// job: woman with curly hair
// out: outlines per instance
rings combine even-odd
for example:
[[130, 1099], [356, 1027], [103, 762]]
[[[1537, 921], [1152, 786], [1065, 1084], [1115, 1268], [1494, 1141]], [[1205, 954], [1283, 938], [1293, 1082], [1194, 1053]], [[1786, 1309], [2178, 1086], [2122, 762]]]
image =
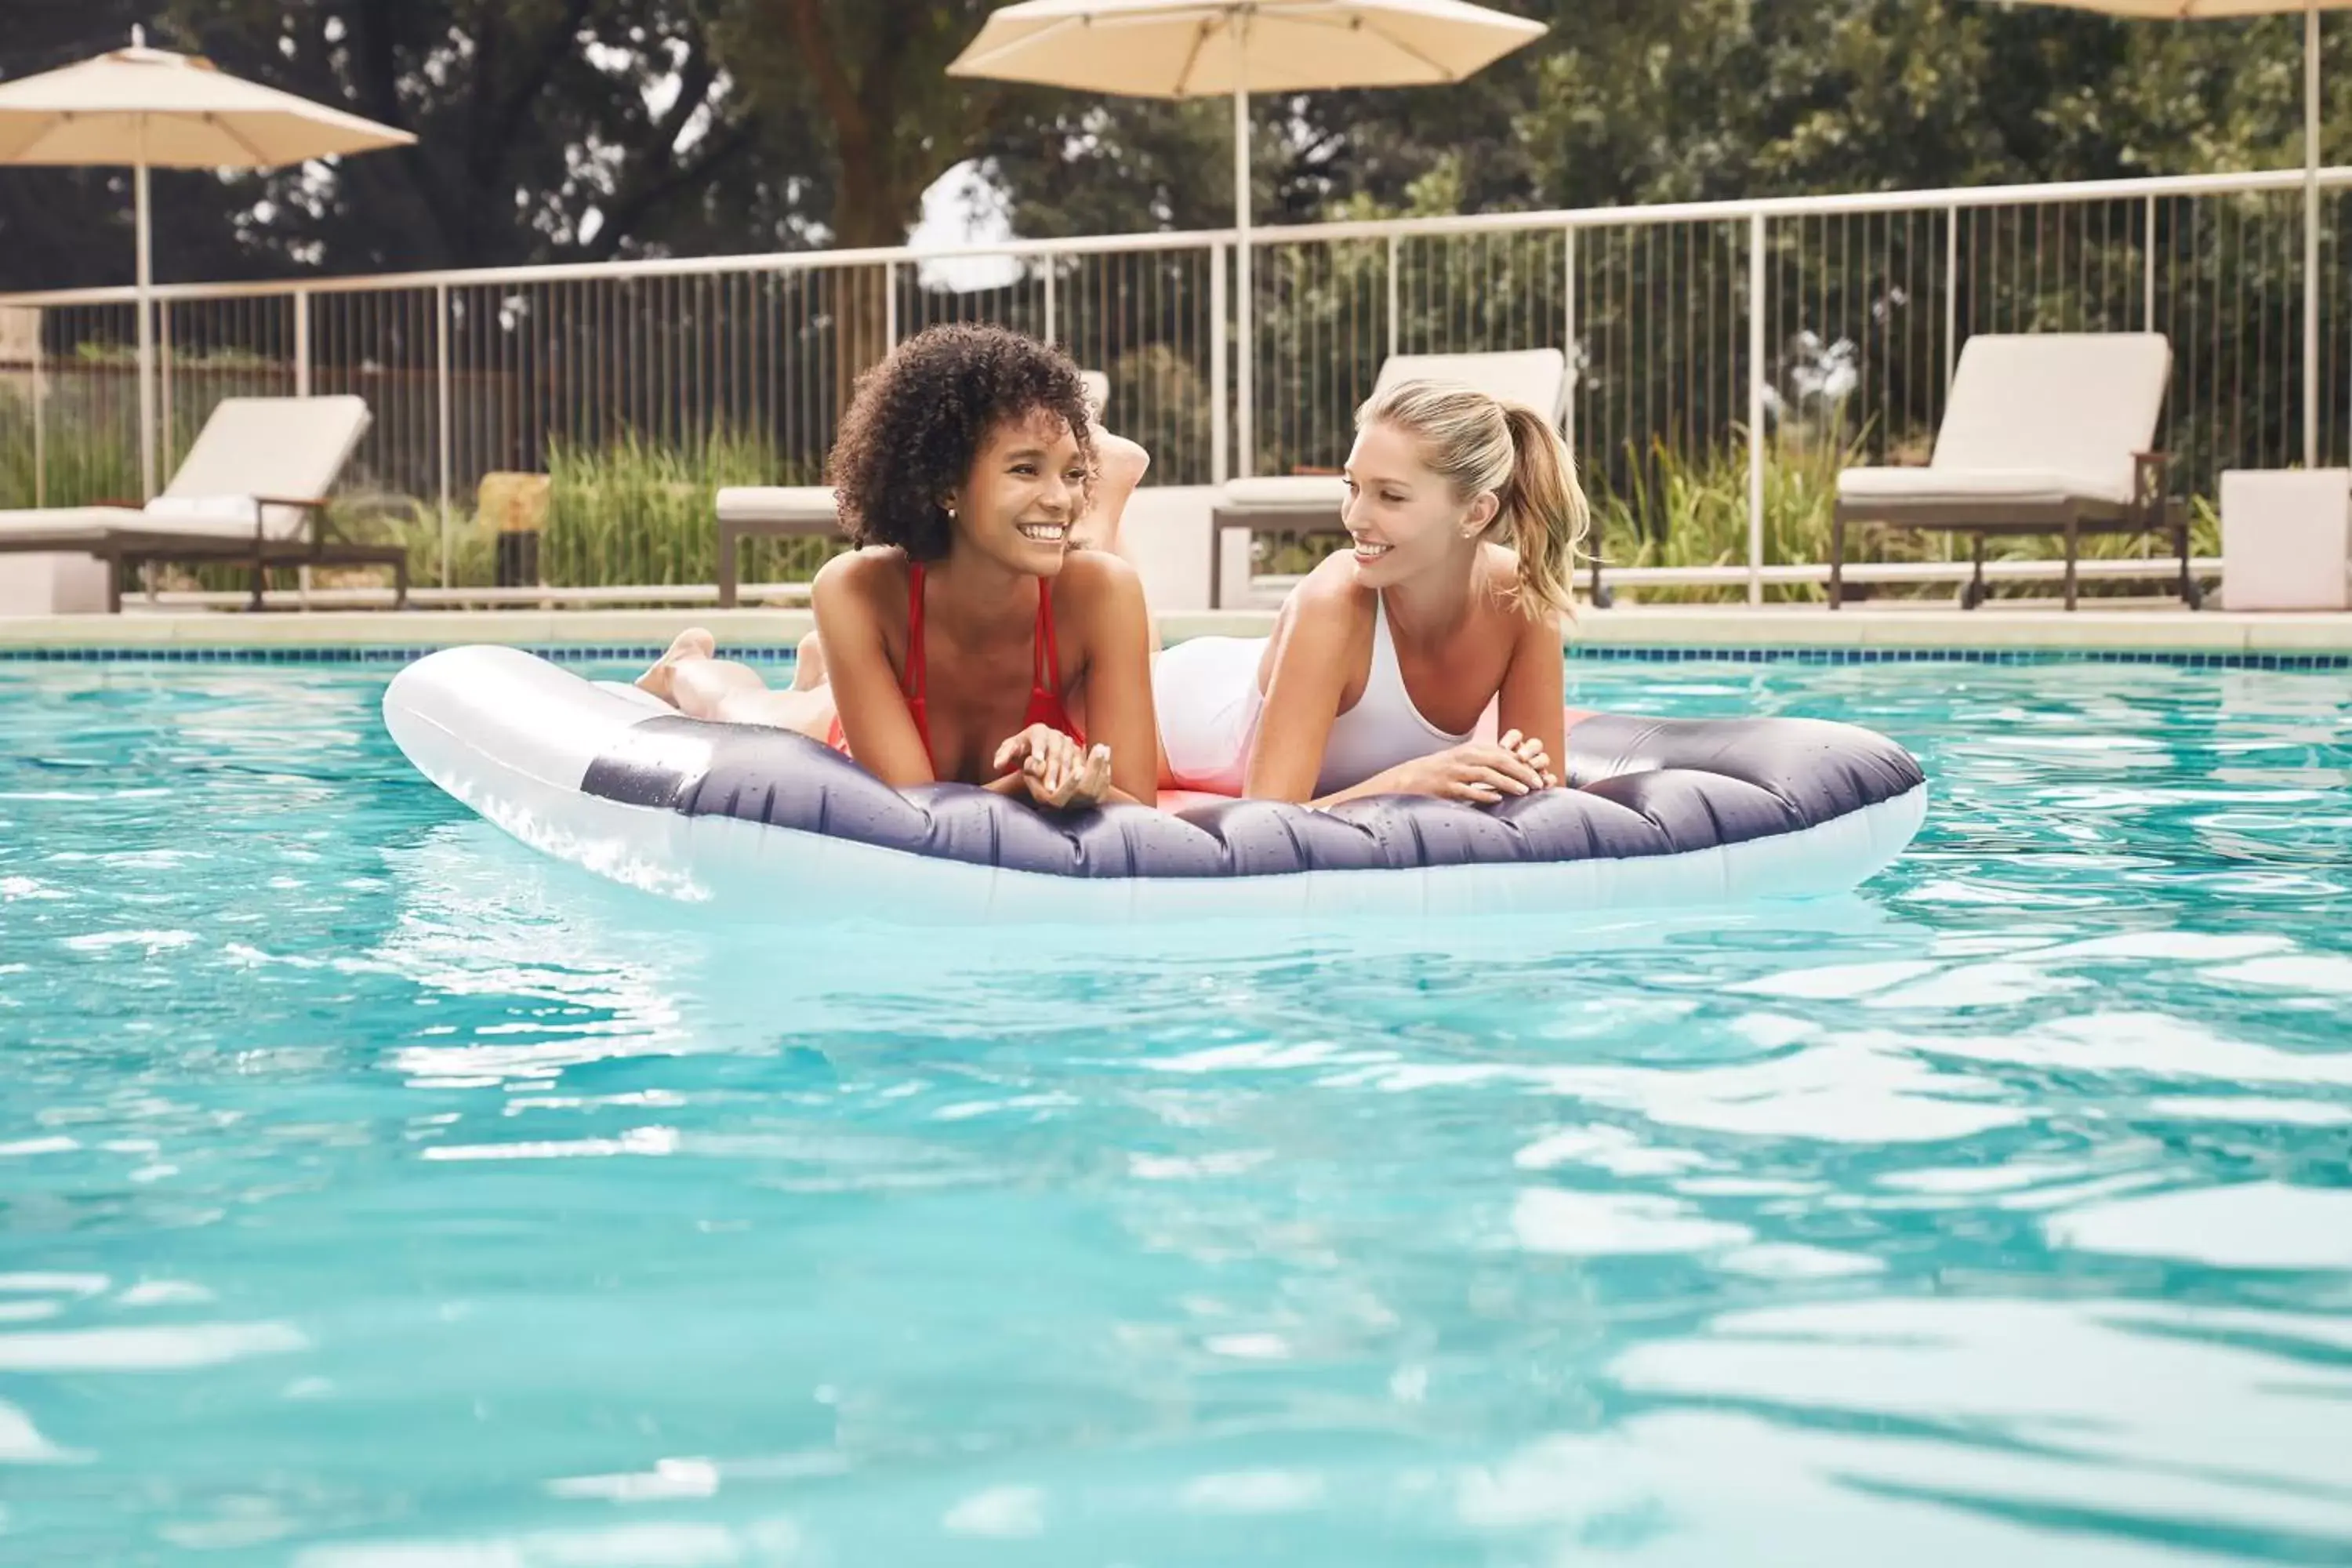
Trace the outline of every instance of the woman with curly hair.
[[[1077, 368], [1059, 352], [1001, 328], [961, 325], [933, 328], [908, 341], [861, 379], [829, 462], [844, 522], [860, 549], [830, 561], [814, 581], [816, 635], [795, 688], [772, 691], [749, 667], [716, 658], [710, 633], [689, 629], [637, 684], [693, 717], [792, 729], [837, 746], [894, 787], [961, 781], [1072, 810], [1108, 801], [1155, 804], [1157, 763], [1150, 667], [1153, 636], [1137, 574], [1118, 556], [1075, 546], [1073, 532], [1099, 511], [1093, 434]], [[1123, 488], [1131, 489], [1141, 465], [1123, 464]]]

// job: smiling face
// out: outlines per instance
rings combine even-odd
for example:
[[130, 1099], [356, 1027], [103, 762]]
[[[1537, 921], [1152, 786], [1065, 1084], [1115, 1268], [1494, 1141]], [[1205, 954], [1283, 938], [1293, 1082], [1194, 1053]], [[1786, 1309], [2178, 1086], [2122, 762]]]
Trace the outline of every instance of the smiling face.
[[987, 434], [952, 504], [952, 527], [957, 548], [984, 555], [1019, 572], [1042, 577], [1057, 574], [1069, 546], [1069, 531], [1085, 510], [1088, 471], [1083, 451], [1066, 422], [1050, 411], [1039, 410], [1000, 422]]
[[1359, 580], [1375, 589], [1387, 587], [1448, 561], [1456, 552], [1472, 549], [1496, 512], [1496, 498], [1488, 491], [1467, 499], [1457, 495], [1449, 480], [1428, 466], [1414, 437], [1392, 425], [1374, 420], [1359, 433], [1345, 468], [1349, 491], [1341, 520], [1354, 541]]

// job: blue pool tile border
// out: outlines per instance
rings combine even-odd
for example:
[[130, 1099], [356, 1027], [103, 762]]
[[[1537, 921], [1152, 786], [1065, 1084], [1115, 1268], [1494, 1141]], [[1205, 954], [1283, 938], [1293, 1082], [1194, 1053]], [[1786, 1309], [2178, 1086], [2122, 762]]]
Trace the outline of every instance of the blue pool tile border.
[[[1570, 647], [1570, 663], [1801, 664], [1832, 666], [1919, 663], [1992, 665], [2095, 664], [2150, 665], [2172, 668], [2297, 671], [2352, 671], [2352, 651], [2296, 652], [2104, 648], [2011, 648], [1716, 647], [1609, 645]], [[69, 664], [120, 663], [277, 665], [404, 665], [439, 650], [440, 645], [359, 647], [158, 646], [0, 647], [0, 664], [45, 663]], [[664, 644], [572, 645], [526, 645], [526, 650], [562, 664], [650, 662], [667, 650]], [[760, 663], [790, 663], [796, 648], [782, 644], [730, 647], [731, 657]]]
[[1832, 666], [1921, 663], [1953, 663], [1997, 666], [2084, 663], [2159, 666], [2174, 668], [2319, 671], [2352, 671], [2352, 651], [2302, 652], [2106, 648], [2011, 648], [1713, 647], [1661, 647], [1610, 645], [1569, 648], [1569, 661], [1666, 663], [1792, 663]]
[[[0, 663], [132, 663], [276, 665], [404, 665], [443, 649], [438, 644], [412, 646], [289, 647], [247, 647], [104, 646], [34, 647], [0, 646]], [[523, 650], [559, 663], [651, 662], [664, 654], [667, 645], [522, 645]], [[731, 658], [752, 662], [793, 662], [797, 649], [789, 646], [735, 645], [726, 650]]]

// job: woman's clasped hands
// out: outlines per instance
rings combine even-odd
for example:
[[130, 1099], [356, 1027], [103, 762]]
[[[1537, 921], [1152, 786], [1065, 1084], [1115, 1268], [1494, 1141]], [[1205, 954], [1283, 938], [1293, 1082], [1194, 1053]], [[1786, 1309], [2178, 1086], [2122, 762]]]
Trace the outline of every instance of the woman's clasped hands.
[[1105, 743], [1084, 748], [1069, 735], [1047, 724], [1032, 724], [1003, 742], [995, 752], [993, 766], [1001, 774], [1017, 767], [1032, 803], [1053, 810], [1081, 810], [1098, 805], [1112, 788], [1111, 751]]

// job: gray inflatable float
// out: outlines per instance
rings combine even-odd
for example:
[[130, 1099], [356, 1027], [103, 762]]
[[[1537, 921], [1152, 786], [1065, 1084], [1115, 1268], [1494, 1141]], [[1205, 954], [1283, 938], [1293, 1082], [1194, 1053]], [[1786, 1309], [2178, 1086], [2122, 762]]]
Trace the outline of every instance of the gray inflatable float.
[[1568, 731], [1566, 786], [1483, 808], [1409, 796], [1370, 797], [1325, 811], [1256, 800], [1219, 801], [1172, 812], [1125, 805], [1063, 816], [964, 784], [897, 791], [821, 744], [784, 731], [692, 721], [628, 687], [591, 682], [521, 650], [479, 646], [439, 651], [401, 670], [383, 700], [387, 730], [410, 761], [435, 784], [524, 843], [627, 884], [772, 921], [878, 918], [907, 924], [1141, 921], [1329, 913], [1377, 917], [1545, 914], [1739, 903], [1845, 892], [1889, 863], [1914, 836], [1926, 812], [1927, 784], [1916, 761], [1890, 740], [1852, 726], [1802, 719], [1662, 720], [1608, 715], [1580, 717]]

